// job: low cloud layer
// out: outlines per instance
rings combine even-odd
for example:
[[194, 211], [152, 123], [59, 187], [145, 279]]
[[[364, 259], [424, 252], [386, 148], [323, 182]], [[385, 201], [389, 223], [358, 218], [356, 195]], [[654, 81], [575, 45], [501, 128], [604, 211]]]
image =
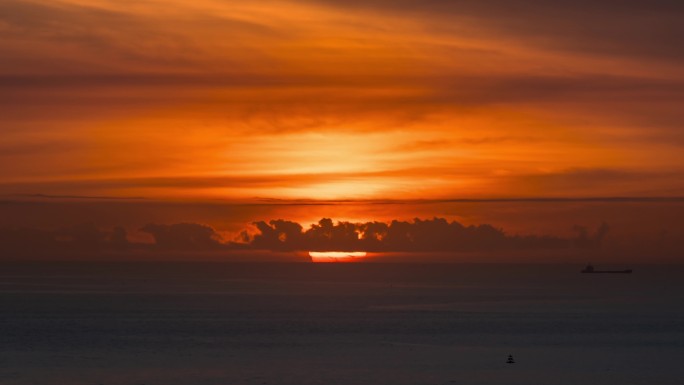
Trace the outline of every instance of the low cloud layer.
[[216, 230], [209, 226], [195, 223], [147, 224], [138, 231], [151, 235], [153, 243], [132, 242], [127, 235], [127, 230], [121, 227], [105, 230], [90, 223], [54, 230], [41, 230], [33, 228], [10, 228], [0, 229], [0, 250], [6, 257], [43, 256], [50, 254], [113, 252], [130, 252], [138, 250], [162, 252], [197, 252], [220, 251], [226, 252], [252, 250], [288, 252], [309, 251], [425, 252], [471, 252], [532, 250], [599, 249], [609, 230], [608, 224], [603, 223], [596, 230], [576, 225], [576, 236], [569, 238], [540, 235], [511, 235], [488, 224], [465, 226], [458, 222], [439, 218], [404, 221], [354, 223], [324, 218], [306, 229], [299, 223], [282, 219], [254, 222], [255, 232], [243, 231], [236, 240], [224, 240]]
[[179, 223], [170, 225], [148, 224], [140, 230], [153, 236], [157, 248], [169, 250], [216, 250], [222, 248], [219, 235], [210, 227], [205, 225], [190, 223]]
[[536, 249], [583, 248], [598, 248], [608, 231], [608, 225], [603, 223], [595, 233], [584, 227], [577, 227], [577, 238], [567, 238], [533, 235], [510, 235], [488, 224], [465, 226], [455, 221], [450, 222], [443, 218], [407, 221], [353, 223], [349, 222], [335, 222], [327, 217], [305, 230], [299, 223], [282, 220], [273, 220], [267, 223], [262, 221], [254, 223], [259, 232], [248, 239], [248, 246], [255, 248], [274, 250], [356, 251], [360, 250], [376, 252], [447, 252]]

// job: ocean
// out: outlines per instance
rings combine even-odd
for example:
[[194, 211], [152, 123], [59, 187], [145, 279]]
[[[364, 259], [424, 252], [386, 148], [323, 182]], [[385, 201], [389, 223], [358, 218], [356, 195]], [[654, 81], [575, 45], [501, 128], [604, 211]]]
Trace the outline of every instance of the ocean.
[[[342, 385], [533, 384], [556, 385], [599, 384], [680, 385], [684, 382], [684, 266], [633, 265], [634, 274], [580, 274], [581, 265], [551, 265], [335, 263], [185, 263], [44, 262], [0, 264], [0, 385], [224, 385], [243, 384]], [[505, 363], [511, 354], [516, 364]]]

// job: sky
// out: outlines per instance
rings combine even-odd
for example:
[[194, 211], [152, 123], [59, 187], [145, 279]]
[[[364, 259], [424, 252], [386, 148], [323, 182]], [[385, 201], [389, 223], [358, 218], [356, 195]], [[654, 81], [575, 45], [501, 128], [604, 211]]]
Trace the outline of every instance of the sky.
[[[302, 223], [304, 229], [324, 217], [358, 223], [440, 217], [471, 225], [494, 224], [516, 232], [576, 237], [575, 225], [596, 229], [609, 219], [613, 235], [628, 218], [632, 205], [645, 212], [642, 224], [623, 227], [669, 231], [676, 222], [667, 213], [681, 213], [684, 193], [684, 50], [684, 5], [677, 1], [573, 1], [345, 0], [243, 1], [5, 0], [0, 3], [0, 193], [6, 226], [58, 227], [76, 219], [138, 229], [148, 222], [206, 224], [231, 239], [255, 222], [282, 218]], [[50, 214], [36, 215], [36, 205], [50, 206]], [[110, 214], [121, 205], [126, 208], [115, 222]], [[551, 209], [545, 200], [561, 198], [560, 204]], [[512, 221], [506, 210], [525, 214]], [[150, 219], [136, 214], [143, 205]], [[623, 196], [632, 202], [603, 200]], [[599, 206], [590, 218], [583, 214]], [[226, 215], [217, 220], [214, 210]]]

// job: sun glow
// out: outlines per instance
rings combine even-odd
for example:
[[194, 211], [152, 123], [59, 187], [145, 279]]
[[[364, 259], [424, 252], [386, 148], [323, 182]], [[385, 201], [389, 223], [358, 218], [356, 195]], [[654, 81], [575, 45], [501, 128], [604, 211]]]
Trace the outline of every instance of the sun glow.
[[332, 251], [320, 252], [310, 251], [309, 254], [313, 262], [353, 262], [366, 257], [367, 253], [362, 251], [351, 252], [337, 251]]

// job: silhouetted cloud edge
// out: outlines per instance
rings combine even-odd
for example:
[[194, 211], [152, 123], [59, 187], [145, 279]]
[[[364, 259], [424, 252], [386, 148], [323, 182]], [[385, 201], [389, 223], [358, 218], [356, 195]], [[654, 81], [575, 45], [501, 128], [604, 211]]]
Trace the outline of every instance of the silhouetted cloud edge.
[[137, 231], [150, 235], [153, 243], [137, 243], [130, 241], [126, 228], [101, 229], [92, 222], [53, 230], [30, 228], [0, 228], [0, 250], [6, 255], [21, 255], [47, 253], [114, 251], [127, 252], [138, 250], [169, 252], [192, 252], [256, 250], [279, 251], [332, 251], [405, 252], [474, 252], [485, 251], [599, 249], [609, 230], [608, 224], [602, 223], [596, 230], [581, 226], [575, 226], [576, 236], [567, 238], [545, 235], [512, 235], [499, 228], [486, 224], [466, 226], [458, 222], [436, 217], [431, 219], [395, 220], [388, 222], [375, 221], [358, 223], [324, 218], [306, 228], [297, 222], [281, 219], [253, 222], [254, 230], [243, 230], [236, 239], [226, 240], [211, 226], [197, 223], [147, 224]]

